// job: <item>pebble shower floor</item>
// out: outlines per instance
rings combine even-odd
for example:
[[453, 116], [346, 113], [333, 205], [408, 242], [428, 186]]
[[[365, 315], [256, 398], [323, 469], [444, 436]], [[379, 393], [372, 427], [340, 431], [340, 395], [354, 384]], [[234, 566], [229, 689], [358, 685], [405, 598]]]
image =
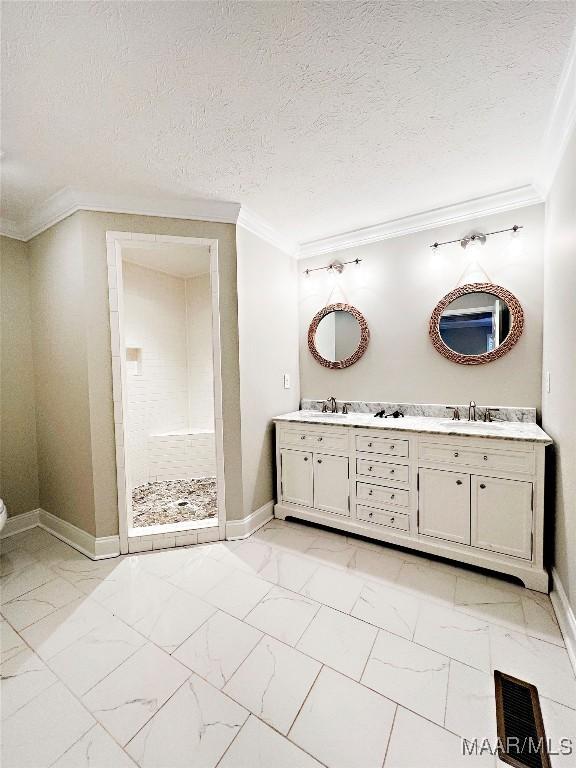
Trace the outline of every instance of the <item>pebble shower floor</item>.
[[202, 520], [215, 517], [217, 513], [217, 501], [216, 478], [211, 477], [199, 479], [163, 481], [144, 484], [133, 489], [132, 496], [133, 518], [133, 526], [138, 527], [187, 521]]

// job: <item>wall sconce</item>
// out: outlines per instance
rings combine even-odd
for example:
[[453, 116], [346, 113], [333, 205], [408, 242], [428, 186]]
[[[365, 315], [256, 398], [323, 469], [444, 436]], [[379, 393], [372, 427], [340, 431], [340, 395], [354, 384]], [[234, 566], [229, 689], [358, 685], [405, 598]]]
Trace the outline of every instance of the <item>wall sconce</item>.
[[344, 271], [345, 265], [352, 264], [360, 264], [362, 260], [356, 257], [356, 259], [344, 262], [338, 261], [340, 260], [335, 260], [326, 266], [308, 269], [307, 268], [304, 272], [305, 275], [309, 276], [311, 272], [319, 271], [323, 270], [330, 271], [340, 274]]
[[518, 225], [514, 225], [513, 227], [488, 233], [472, 233], [464, 237], [449, 241], [433, 243], [430, 247], [436, 249], [441, 246], [455, 243], [459, 243], [464, 250], [471, 244], [479, 243], [485, 245], [487, 237], [506, 232], [511, 232], [515, 235], [524, 226]]

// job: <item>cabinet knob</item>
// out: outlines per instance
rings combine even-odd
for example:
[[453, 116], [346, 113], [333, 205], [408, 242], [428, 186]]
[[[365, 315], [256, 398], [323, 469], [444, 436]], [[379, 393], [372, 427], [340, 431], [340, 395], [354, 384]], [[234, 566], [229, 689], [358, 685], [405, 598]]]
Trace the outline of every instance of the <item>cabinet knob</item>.
[[390, 474], [394, 474], [395, 472], [394, 468], [393, 470], [392, 468], [390, 471]]
[[456, 482], [457, 485], [462, 485], [462, 480], [458, 479]]
[[324, 439], [320, 436], [319, 438], [318, 436], [318, 440], [319, 442], [323, 440]]
[[372, 496], [373, 494], [373, 490], [371, 490], [373, 489], [369, 490], [369, 495]]
[[373, 513], [371, 511], [368, 515], [370, 518], [373, 517]]
[[480, 486], [481, 489], [485, 489], [486, 487], [487, 486], [483, 483], [481, 483]]
[[394, 499], [395, 498], [395, 494], [393, 492], [390, 496], [390, 499]]
[[321, 464], [322, 462], [322, 460], [320, 459], [318, 459], [318, 464]]
[[308, 457], [304, 457], [304, 461], [307, 462], [308, 461]]
[[488, 461], [488, 456], [486, 455], [484, 455], [483, 458], [484, 461]]
[[390, 450], [394, 450], [395, 448], [394, 444], [393, 446], [392, 444], [390, 447]]
[[395, 520], [395, 519], [393, 516], [390, 520], [390, 523], [393, 524]]
[[457, 453], [456, 451], [454, 454], [454, 458], [455, 457], [457, 458], [459, 455], [458, 451]]
[[368, 445], [368, 447], [372, 447], [373, 444], [374, 443], [370, 442], [366, 445]]
[[305, 440], [306, 436], [305, 435], [301, 435], [300, 439], [303, 440]]
[[368, 471], [372, 472], [373, 471], [373, 467], [371, 465], [368, 469]]

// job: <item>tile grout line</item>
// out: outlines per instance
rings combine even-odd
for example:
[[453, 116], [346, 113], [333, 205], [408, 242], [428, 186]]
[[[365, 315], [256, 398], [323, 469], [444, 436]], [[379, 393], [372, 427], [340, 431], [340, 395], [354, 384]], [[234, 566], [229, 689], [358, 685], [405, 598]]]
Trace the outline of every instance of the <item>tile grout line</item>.
[[385, 768], [385, 766], [389, 750], [393, 735], [397, 715], [400, 705], [396, 703], [396, 705], [393, 717], [387, 744], [385, 752], [384, 759], [382, 764], [382, 768]]
[[[14, 629], [14, 628], [8, 620], [6, 619], [7, 622], [21, 639], [26, 647], [29, 647], [32, 652], [37, 656], [36, 652], [32, 649], [20, 634], [20, 632], [19, 631]], [[308, 625], [309, 626], [312, 622], [316, 616], [323, 604], [322, 603], [318, 603], [318, 608], [315, 615], [314, 616], [310, 621]], [[115, 618], [128, 626], [129, 628], [134, 629], [134, 627], [130, 627], [132, 626], [125, 623], [127, 622], [124, 622], [118, 617], [113, 613], [111, 613], [111, 616], [114, 616]], [[157, 647], [161, 649], [160, 650], [166, 653], [168, 652], [165, 649], [161, 648], [147, 638], [144, 639]], [[376, 634], [376, 638], [377, 636], [379, 631], [390, 631], [388, 630], [382, 630], [382, 628], [376, 626], [377, 633]], [[58, 675], [56, 676], [58, 681], [64, 684], [65, 687], [67, 688], [66, 684], [60, 679]], [[567, 707], [568, 709], [572, 709], [569, 705], [563, 704], [561, 702], [557, 702], [563, 706]], [[249, 624], [242, 619], [238, 619], [238, 617], [232, 617], [236, 619], [236, 620], [240, 620], [247, 624], [247, 626], [251, 626]], [[290, 645], [286, 643], [282, 643], [287, 646], [294, 649], [294, 650], [298, 650], [300, 649], [295, 649], [295, 647]], [[349, 615], [351, 614], [347, 614], [343, 612], [338, 611], [338, 612], [348, 616], [351, 618], [356, 618]], [[363, 684], [359, 681], [355, 680], [352, 678], [347, 678], [350, 679], [354, 682], [358, 683], [359, 684]], [[342, 674], [345, 677], [349, 677], [343, 673], [338, 671], [339, 670], [335, 670], [338, 674]], [[447, 730], [449, 729], [443, 728], [448, 732], [453, 734], [453, 735], [458, 736], [458, 734], [455, 734], [451, 731]], [[49, 665], [47, 665], [41, 657], [39, 657], [42, 663], [49, 667], [50, 669]], [[423, 717], [424, 716], [417, 714], [419, 713], [414, 713], [418, 716], [422, 718], [427, 720], [428, 718]], [[294, 592], [292, 593], [300, 597], [305, 597], [296, 592]], [[196, 630], [187, 638], [188, 639], [194, 635], [196, 631], [198, 631], [199, 628]], [[533, 638], [543, 642], [548, 642], [543, 640], [540, 638]], [[432, 721], [429, 721], [438, 727], [442, 727]], [[94, 719], [92, 713], [87, 710], [88, 711], [90, 716]], [[556, 647], [559, 647], [555, 645], [557, 644], [552, 643], [548, 643]], [[497, 629], [501, 629], [500, 625], [496, 625]], [[79, 698], [72, 692], [71, 692], [74, 697], [77, 698]], [[161, 577], [157, 577], [162, 581], [165, 580]], [[206, 680], [204, 681], [210, 685], [213, 685]], [[494, 626], [489, 622], [487, 622], [489, 626]], [[136, 631], [143, 637], [142, 633], [138, 632], [138, 630], [134, 630]], [[88, 599], [92, 599], [88, 596], [85, 596], [87, 600]], [[368, 626], [373, 626], [375, 625], [371, 625], [367, 622], [362, 622], [368, 624], [370, 625]], [[374, 691], [379, 695], [381, 696], [382, 694], [378, 693], [380, 692]], [[338, 610], [330, 607], [331, 606], [326, 606], [334, 610]], [[106, 732], [106, 729], [102, 725], [100, 722], [100, 724], [104, 729]], [[96, 604], [101, 605], [100, 603], [97, 603], [97, 601], [94, 601]], [[240, 665], [244, 663], [245, 659], [242, 661]], [[367, 686], [365, 687], [369, 689], [369, 690], [373, 690]], [[395, 702], [397, 706], [397, 710], [399, 705], [399, 704]], [[231, 699], [231, 697], [227, 697], [229, 698], [233, 701], [236, 701], [233, 699]], [[215, 686], [211, 686], [213, 687], [217, 690], [218, 690]], [[513, 632], [516, 630], [508, 630]], [[466, 665], [464, 666], [472, 666], [470, 665], [464, 664]], [[286, 590], [292, 592], [292, 590], [288, 590], [290, 589]], [[428, 646], [421, 646], [426, 648]], [[368, 658], [369, 658], [371, 651], [368, 656]], [[196, 673], [195, 673], [192, 671], [193, 674], [198, 674]], [[276, 586], [281, 586], [277, 584], [276, 584]], [[303, 635], [304, 633], [307, 630], [304, 630]], [[473, 667], [471, 668], [475, 669], [477, 668]], [[551, 701], [554, 701], [554, 699], [551, 699]], [[284, 642], [282, 641], [278, 640], [280, 641], [278, 642]], [[84, 706], [81, 701], [82, 706]], [[238, 702], [234, 702], [237, 704], [238, 704]], [[273, 726], [270, 726], [268, 723], [269, 727], [271, 727]], [[198, 677], [201, 677], [199, 674]], [[318, 601], [314, 601], [312, 602], [316, 602]], [[109, 609], [105, 609], [108, 610], [109, 613]], [[251, 651], [250, 653], [247, 655], [250, 655]], [[449, 657], [450, 659], [451, 661], [451, 657]], [[386, 698], [388, 697], [384, 697], [382, 698]], [[548, 698], [550, 697], [546, 697], [544, 698]], [[156, 713], [154, 713], [153, 717]], [[95, 721], [99, 723], [99, 721]], [[208, 621], [209, 619], [205, 620]], [[301, 652], [302, 654], [302, 651], [298, 651]], [[283, 734], [279, 734], [282, 735], [283, 737]], [[271, 583], [274, 584], [274, 582]], [[258, 602], [257, 606], [259, 604]], [[226, 613], [226, 611], [223, 612]], [[186, 640], [185, 641], [182, 642], [186, 642]], [[316, 661], [318, 661], [317, 658]], [[53, 686], [55, 684], [54, 682]], [[146, 721], [149, 722], [149, 721], [150, 720]], [[80, 737], [83, 738], [83, 737], [84, 736]], [[42, 586], [44, 585], [39, 585]], [[174, 586], [176, 585], [171, 585]], [[101, 606], [104, 607], [106, 606]], [[216, 614], [211, 614], [214, 615]], [[32, 622], [35, 623], [37, 622]], [[395, 633], [390, 633], [393, 634]], [[83, 637], [85, 636], [84, 634]], [[405, 639], [407, 638], [402, 638]], [[167, 654], [170, 655], [172, 654]], [[306, 655], [308, 654], [303, 654]], [[312, 658], [314, 657], [309, 657]], [[185, 666], [187, 665], [182, 665]], [[392, 701], [394, 700], [389, 700]], [[412, 710], [407, 710], [410, 711]], [[184, 567], [186, 567], [185, 565]], [[79, 597], [78, 599], [80, 599]], [[263, 597], [262, 599], [264, 599]], [[40, 620], [42, 620], [41, 618]], [[361, 619], [360, 621], [362, 621]], [[32, 626], [31, 624], [30, 626]], [[91, 629], [90, 631], [92, 631]], [[522, 632], [521, 634], [523, 634]], [[276, 637], [275, 639], [277, 639]], [[462, 663], [461, 661], [460, 663]], [[190, 679], [189, 677], [188, 679]], [[226, 695], [225, 693], [224, 695]], [[34, 698], [36, 698], [35, 696]], [[408, 709], [407, 707], [406, 709]], [[158, 709], [157, 711], [159, 711]], [[260, 719], [259, 717], [258, 719]], [[94, 727], [93, 725], [92, 727]], [[115, 739], [114, 741], [116, 741]], [[123, 748], [122, 746], [121, 748]], [[246, 657], [247, 659], [247, 656]], [[310, 691], [309, 692], [310, 694]]]

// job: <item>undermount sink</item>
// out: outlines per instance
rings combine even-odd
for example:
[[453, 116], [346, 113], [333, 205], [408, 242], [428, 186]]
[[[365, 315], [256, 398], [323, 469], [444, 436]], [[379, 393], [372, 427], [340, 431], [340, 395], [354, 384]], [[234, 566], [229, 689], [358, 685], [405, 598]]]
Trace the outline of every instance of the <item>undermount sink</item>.
[[320, 412], [312, 411], [310, 412], [303, 412], [303, 415], [307, 418], [315, 418], [322, 419], [329, 418], [327, 419], [338, 418], [345, 419], [347, 414], [328, 412]]
[[465, 420], [461, 421], [450, 419], [443, 422], [443, 426], [452, 428], [469, 429], [495, 428], [497, 429], [501, 427], [501, 424], [494, 422], [469, 421]]

